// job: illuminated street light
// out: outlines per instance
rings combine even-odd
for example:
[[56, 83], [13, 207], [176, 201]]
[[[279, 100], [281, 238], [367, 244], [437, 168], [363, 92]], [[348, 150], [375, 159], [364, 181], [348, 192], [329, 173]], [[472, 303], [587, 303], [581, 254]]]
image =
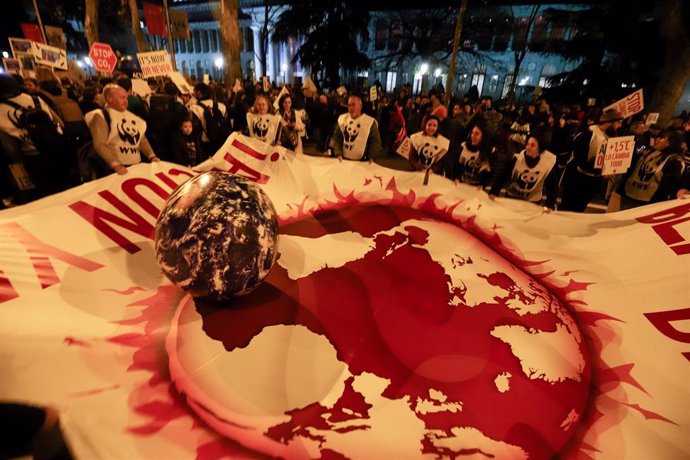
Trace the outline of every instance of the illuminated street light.
[[420, 70], [421, 74], [425, 74], [427, 73], [429, 68], [428, 64], [424, 63], [422, 63], [420, 67]]
[[217, 69], [222, 69], [224, 65], [224, 61], [223, 57], [219, 57], [215, 59], [214, 64]]
[[437, 68], [434, 73], [434, 76], [438, 78], [439, 77], [441, 76], [441, 69], [439, 68]]

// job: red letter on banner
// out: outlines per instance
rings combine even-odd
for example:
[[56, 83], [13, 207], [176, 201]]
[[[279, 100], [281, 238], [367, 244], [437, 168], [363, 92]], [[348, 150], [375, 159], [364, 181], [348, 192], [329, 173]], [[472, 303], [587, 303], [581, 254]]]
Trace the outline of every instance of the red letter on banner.
[[155, 228], [143, 218], [109, 191], [102, 191], [97, 193], [130, 219], [128, 220], [124, 219], [107, 211], [95, 207], [82, 201], [71, 204], [69, 207], [103, 233], [113, 241], [131, 254], [137, 253], [141, 249], [125, 237], [109, 224], [114, 224], [120, 227], [147, 238], [153, 239]]
[[[103, 265], [85, 258], [67, 252], [55, 247], [42, 242], [18, 224], [14, 223], [10, 223], [0, 225], [0, 229], [9, 232], [19, 243], [25, 247], [30, 256], [33, 268], [36, 273], [42, 288], [44, 289], [60, 282], [59, 278], [54, 267], [50, 261], [50, 258], [54, 258], [81, 269], [90, 272], [100, 269]], [[11, 299], [17, 296], [15, 291], [8, 279], [0, 276], [0, 303]]]

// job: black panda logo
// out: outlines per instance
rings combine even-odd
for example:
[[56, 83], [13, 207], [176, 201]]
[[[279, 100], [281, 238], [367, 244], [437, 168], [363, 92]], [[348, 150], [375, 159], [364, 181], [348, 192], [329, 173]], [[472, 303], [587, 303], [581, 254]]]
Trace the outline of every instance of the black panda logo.
[[437, 145], [431, 144], [427, 142], [421, 147], [419, 151], [420, 155], [420, 161], [425, 167], [429, 167], [433, 164], [436, 157], [439, 152], [439, 146]]
[[645, 183], [650, 181], [654, 175], [658, 167], [660, 162], [660, 158], [658, 157], [656, 158], [651, 158], [644, 162], [638, 172], [639, 181]]
[[537, 183], [539, 179], [540, 171], [533, 171], [529, 169], [524, 169], [518, 176], [516, 181], [516, 185], [519, 190], [525, 192], [529, 192], [534, 188]]
[[119, 136], [122, 141], [135, 146], [138, 145], [141, 135], [138, 129], [136, 120], [132, 119], [129, 120], [124, 118], [117, 124], [117, 131]]
[[256, 135], [261, 139], [265, 139], [268, 133], [270, 124], [269, 119], [259, 118], [253, 125], [253, 130]]
[[344, 145], [343, 146], [345, 150], [351, 150], [354, 148], [354, 144], [359, 134], [361, 126], [359, 122], [355, 122], [355, 120], [350, 120], [343, 130]]

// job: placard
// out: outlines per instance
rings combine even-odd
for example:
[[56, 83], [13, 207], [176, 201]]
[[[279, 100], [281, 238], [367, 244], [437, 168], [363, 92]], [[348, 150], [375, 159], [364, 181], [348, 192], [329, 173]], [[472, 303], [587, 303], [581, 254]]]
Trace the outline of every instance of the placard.
[[193, 88], [179, 71], [175, 71], [168, 74], [172, 82], [176, 85], [179, 90], [181, 94], [193, 94], [194, 92]]
[[137, 53], [137, 57], [142, 71], [143, 78], [167, 75], [174, 71], [168, 53], [165, 51], [155, 51], [149, 52]]
[[634, 136], [623, 136], [621, 137], [613, 137], [609, 138], [605, 145], [605, 151], [602, 169], [602, 175], [606, 175], [621, 174], [627, 171], [631, 163], [635, 144]]
[[8, 37], [9, 42], [13, 56], [13, 57], [18, 58], [17, 54], [35, 54], [34, 42], [26, 39], [13, 37]]
[[644, 108], [644, 103], [643, 90], [641, 89], [620, 100], [604, 108], [604, 113], [608, 110], [615, 109], [619, 111], [624, 119], [641, 112]]
[[132, 91], [136, 94], [143, 98], [147, 98], [152, 92], [148, 84], [145, 80], [137, 78], [131, 79], [132, 85]]
[[17, 59], [9, 58], [3, 58], [3, 66], [7, 74], [12, 75], [22, 75], [21, 61]]
[[372, 102], [376, 100], [377, 100], [378, 94], [377, 87], [374, 85], [370, 87], [369, 94], [369, 98]]
[[51, 46], [39, 43], [35, 43], [35, 53], [36, 63], [54, 68], [55, 69], [67, 70], [67, 57], [66, 50]]

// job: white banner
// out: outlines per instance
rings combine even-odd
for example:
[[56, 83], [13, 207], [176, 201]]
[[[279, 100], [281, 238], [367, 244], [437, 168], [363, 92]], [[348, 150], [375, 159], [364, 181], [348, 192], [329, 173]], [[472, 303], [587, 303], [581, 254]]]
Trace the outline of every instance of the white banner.
[[165, 51], [153, 51], [151, 52], [137, 53], [137, 57], [142, 71], [143, 78], [167, 75], [174, 71], [168, 53]]
[[[678, 200], [611, 214], [544, 213], [540, 206], [501, 197], [493, 201], [481, 190], [431, 175], [429, 187], [422, 187], [423, 173], [394, 171], [372, 164], [298, 155], [233, 133], [216, 155], [194, 171], [171, 163], [142, 164], [40, 201], [0, 212], [0, 400], [53, 406], [59, 409], [62, 429], [74, 458], [316, 458], [336, 455], [348, 458], [435, 458], [479, 451], [494, 458], [676, 459], [690, 457], [690, 371], [688, 281], [690, 277], [690, 203]], [[215, 169], [253, 178], [271, 198], [280, 219], [279, 260], [259, 289], [225, 308], [196, 302], [162, 276], [154, 255], [155, 220], [170, 193], [198, 171]], [[189, 201], [180, 201], [180, 232], [186, 222], [185, 204], [204, 197], [190, 188]], [[235, 231], [231, 221], [226, 228], [198, 229], [202, 232]]]

